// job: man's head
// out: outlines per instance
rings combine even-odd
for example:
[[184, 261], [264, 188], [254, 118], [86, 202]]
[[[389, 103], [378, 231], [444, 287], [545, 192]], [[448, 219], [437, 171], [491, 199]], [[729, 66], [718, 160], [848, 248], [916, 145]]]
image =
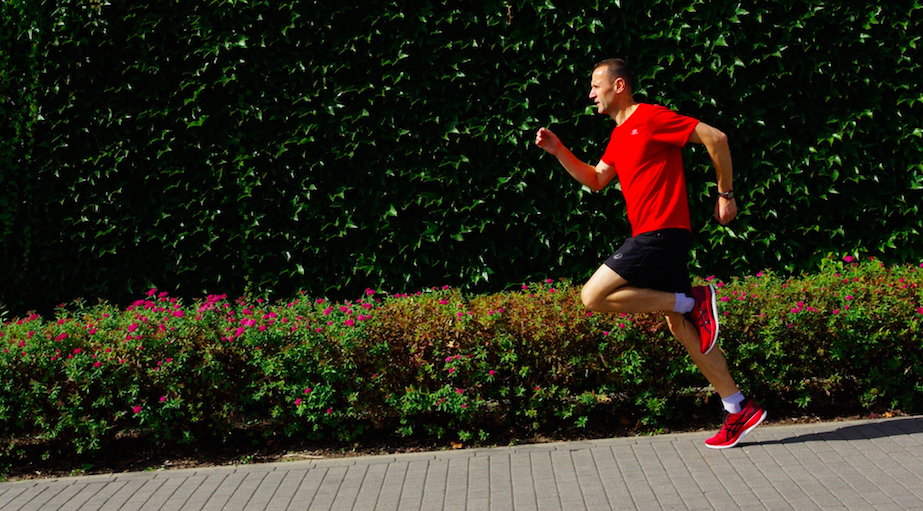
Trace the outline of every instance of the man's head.
[[623, 59], [612, 58], [601, 61], [595, 65], [591, 78], [591, 88], [589, 97], [596, 104], [598, 113], [612, 114], [617, 109], [620, 96], [631, 99], [634, 85], [634, 79], [627, 63]]

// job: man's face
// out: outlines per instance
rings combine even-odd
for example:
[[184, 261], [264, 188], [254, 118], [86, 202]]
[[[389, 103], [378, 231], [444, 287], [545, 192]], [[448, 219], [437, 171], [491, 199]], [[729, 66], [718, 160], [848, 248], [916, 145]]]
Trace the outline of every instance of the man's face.
[[613, 80], [605, 67], [600, 67], [595, 69], [591, 76], [591, 85], [589, 97], [596, 104], [598, 114], [606, 114], [611, 113], [611, 109], [616, 107], [617, 89], [616, 85], [618, 80]]

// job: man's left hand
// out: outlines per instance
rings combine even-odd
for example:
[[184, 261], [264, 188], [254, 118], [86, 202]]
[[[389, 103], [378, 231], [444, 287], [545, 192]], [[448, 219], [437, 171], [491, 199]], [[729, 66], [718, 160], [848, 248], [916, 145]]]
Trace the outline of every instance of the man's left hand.
[[732, 199], [718, 198], [715, 208], [714, 216], [722, 225], [726, 225], [736, 217], [737, 211], [736, 200]]

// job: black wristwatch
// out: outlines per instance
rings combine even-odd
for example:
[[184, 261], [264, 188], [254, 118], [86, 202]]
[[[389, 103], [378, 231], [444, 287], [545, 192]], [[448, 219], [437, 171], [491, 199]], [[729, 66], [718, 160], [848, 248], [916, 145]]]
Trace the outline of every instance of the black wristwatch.
[[729, 190], [731, 191], [723, 192], [718, 191], [718, 196], [729, 200], [734, 199], [734, 194], [733, 190]]

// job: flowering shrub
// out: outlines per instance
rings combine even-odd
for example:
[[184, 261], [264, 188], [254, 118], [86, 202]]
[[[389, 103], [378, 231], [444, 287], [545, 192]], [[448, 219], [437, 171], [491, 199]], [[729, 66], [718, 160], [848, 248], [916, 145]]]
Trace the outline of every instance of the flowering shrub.
[[[655, 428], [678, 423], [676, 409], [684, 400], [697, 399], [705, 382], [656, 315], [625, 316], [587, 313], [579, 301], [579, 289], [566, 281], [549, 280], [500, 294], [466, 296], [451, 288], [431, 289], [411, 295], [387, 295], [370, 289], [358, 300], [334, 303], [302, 295], [281, 303], [213, 295], [188, 303], [155, 289], [123, 310], [107, 304], [89, 305], [79, 302], [58, 309], [53, 319], [31, 314], [3, 322], [0, 333], [0, 428], [5, 456], [15, 455], [25, 442], [76, 453], [97, 451], [117, 436], [130, 434], [165, 442], [224, 441], [240, 430], [264, 439], [355, 440], [370, 432], [428, 436], [456, 441], [484, 441], [496, 432], [541, 432], [620, 421]], [[743, 389], [773, 408], [777, 417], [808, 407], [841, 407], [852, 412], [890, 407], [919, 412], [923, 396], [923, 269], [848, 258], [826, 260], [819, 273], [786, 278], [765, 272], [716, 284], [723, 317], [721, 344]]]

